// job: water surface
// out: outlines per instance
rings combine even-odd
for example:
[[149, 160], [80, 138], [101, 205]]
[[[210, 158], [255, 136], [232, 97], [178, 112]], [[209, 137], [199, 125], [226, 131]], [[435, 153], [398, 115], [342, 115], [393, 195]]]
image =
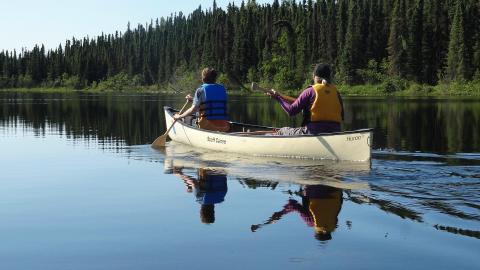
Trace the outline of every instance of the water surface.
[[[183, 100], [173, 97], [156, 95], [12, 94], [1, 93], [0, 98], [0, 240], [0, 258], [4, 269], [241, 269], [311, 269], [316, 268], [405, 269], [478, 269], [480, 244], [480, 135], [480, 100], [385, 99], [351, 98], [345, 100], [346, 118], [344, 129], [374, 128], [374, 152], [372, 164], [259, 158], [206, 151], [171, 143], [162, 151], [152, 150], [148, 144], [165, 131], [162, 106], [182, 107]], [[230, 105], [231, 118], [236, 121], [272, 126], [299, 125], [300, 119], [289, 119], [272, 100], [261, 98], [232, 97]]]

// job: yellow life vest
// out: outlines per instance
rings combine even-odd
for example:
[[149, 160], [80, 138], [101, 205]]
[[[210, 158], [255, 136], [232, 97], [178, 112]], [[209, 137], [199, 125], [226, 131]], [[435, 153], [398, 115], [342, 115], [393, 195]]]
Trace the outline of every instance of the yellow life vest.
[[339, 100], [338, 96], [338, 92], [336, 88], [333, 84], [316, 84], [312, 86], [315, 93], [315, 99], [310, 109], [310, 121], [314, 122], [321, 121], [329, 121], [341, 123], [342, 119], [341, 112], [342, 114], [342, 107]]
[[327, 194], [329, 195], [322, 198], [314, 198], [310, 199], [309, 206], [309, 210], [313, 217], [316, 230], [329, 232], [333, 232], [336, 228], [338, 215], [341, 209], [342, 203], [342, 191], [338, 190]]

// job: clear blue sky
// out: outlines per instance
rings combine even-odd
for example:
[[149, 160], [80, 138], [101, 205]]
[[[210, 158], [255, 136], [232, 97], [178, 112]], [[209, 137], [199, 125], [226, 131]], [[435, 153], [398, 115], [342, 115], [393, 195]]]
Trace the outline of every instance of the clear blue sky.
[[[65, 40], [73, 37], [80, 38], [87, 36], [93, 37], [103, 33], [113, 33], [117, 30], [124, 32], [129, 21], [133, 27], [140, 23], [144, 24], [152, 19], [168, 16], [172, 13], [181, 11], [185, 14], [189, 14], [200, 5], [204, 9], [212, 7], [213, 0], [192, 1], [188, 0], [57, 0], [0, 0], [1, 13], [0, 18], [0, 51], [6, 49], [10, 50], [15, 49], [19, 50], [23, 47], [30, 49], [36, 44], [43, 44], [48, 48], [57, 47], [60, 43], [64, 44]], [[230, 1], [240, 5], [241, 0], [217, 0], [217, 6], [224, 8]], [[274, 0], [257, 0], [257, 3], [270, 3]]]

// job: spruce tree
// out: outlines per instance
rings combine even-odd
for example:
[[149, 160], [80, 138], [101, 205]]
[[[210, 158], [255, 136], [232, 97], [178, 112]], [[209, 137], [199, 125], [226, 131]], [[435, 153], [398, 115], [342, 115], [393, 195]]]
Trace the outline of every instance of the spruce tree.
[[404, 77], [406, 72], [407, 52], [407, 44], [406, 27], [405, 23], [406, 19], [405, 8], [405, 0], [395, 0], [391, 19], [390, 32], [388, 43], [388, 49], [389, 57], [388, 55], [389, 65], [389, 73], [395, 76]]
[[462, 0], [458, 0], [456, 5], [450, 33], [450, 38], [448, 51], [446, 72], [445, 74], [447, 80], [463, 80], [466, 78], [467, 68], [466, 64], [464, 26], [464, 4]]
[[424, 17], [423, 24], [423, 30], [421, 51], [422, 57], [422, 63], [423, 67], [422, 72], [422, 81], [425, 83], [434, 84], [436, 79], [436, 65], [435, 63], [437, 60], [435, 56], [435, 50], [434, 43], [435, 45], [434, 34], [434, 22], [432, 17], [433, 15], [433, 1], [437, 0], [425, 0], [424, 4], [423, 17]]
[[360, 56], [361, 52], [359, 51], [360, 43], [360, 26], [358, 25], [359, 9], [358, 2], [354, 0], [349, 2], [348, 17], [348, 21], [346, 31], [345, 39], [343, 47], [339, 60], [339, 74], [337, 79], [343, 82], [349, 83], [349, 84], [357, 82], [356, 73], [356, 69], [359, 68]]
[[337, 37], [336, 39], [338, 47], [338, 52], [342, 52], [343, 50], [343, 46], [345, 42], [345, 36], [348, 23], [348, 0], [341, 0], [337, 1], [337, 12], [336, 16], [337, 30]]
[[422, 52], [423, 24], [423, 18], [424, 0], [416, 0], [415, 3], [411, 9], [408, 24], [408, 32], [409, 36], [408, 41], [408, 69], [409, 77], [414, 80], [418, 82], [422, 82], [422, 70], [423, 66], [422, 61]]
[[334, 64], [337, 57], [338, 50], [337, 35], [336, 36], [337, 29], [336, 16], [337, 18], [335, 2], [334, 0], [327, 0], [326, 21], [325, 33], [327, 43], [326, 50], [326, 59], [328, 63]]

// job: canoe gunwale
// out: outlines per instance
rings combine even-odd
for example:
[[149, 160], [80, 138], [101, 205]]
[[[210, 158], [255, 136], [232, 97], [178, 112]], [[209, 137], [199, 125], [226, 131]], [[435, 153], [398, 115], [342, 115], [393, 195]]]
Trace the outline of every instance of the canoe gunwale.
[[[339, 135], [352, 134], [372, 132], [374, 128], [369, 128], [356, 130], [328, 133], [297, 135], [290, 136], [282, 135], [269, 136], [252, 134], [240, 134], [224, 132], [216, 131], [212, 131], [198, 128], [198, 127], [188, 124], [182, 121], [177, 121], [176, 124], [179, 124], [185, 127], [185, 128], [194, 129], [202, 132], [214, 134], [223, 134], [227, 136], [249, 137], [268, 138], [294, 138], [317, 137], [322, 137]], [[237, 122], [229, 121], [229, 123], [241, 126], [250, 127], [270, 129], [274, 129], [276, 127], [272, 127], [257, 125], [246, 124]], [[173, 112], [178, 112], [178, 111], [169, 106], [164, 106], [164, 112], [169, 114], [168, 115], [173, 118]]]

